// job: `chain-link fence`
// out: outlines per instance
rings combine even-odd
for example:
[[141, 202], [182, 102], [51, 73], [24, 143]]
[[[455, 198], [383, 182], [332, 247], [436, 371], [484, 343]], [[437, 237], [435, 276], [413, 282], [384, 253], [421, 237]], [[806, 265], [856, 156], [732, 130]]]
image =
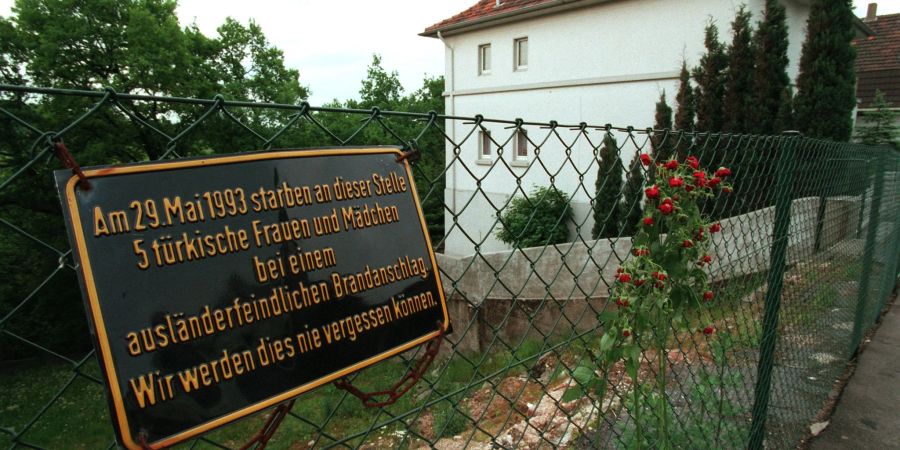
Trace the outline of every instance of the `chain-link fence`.
[[[636, 413], [662, 410], [629, 402], [629, 393], [659, 366], [672, 374], [664, 387], [669, 445], [694, 448], [792, 447], [805, 437], [807, 427], [824, 408], [833, 385], [895, 286], [900, 248], [900, 155], [888, 149], [819, 141], [794, 135], [770, 136], [727, 135], [449, 116], [428, 112], [366, 111], [206, 99], [165, 98], [145, 95], [0, 86], [0, 263], [4, 268], [0, 300], [0, 446], [11, 448], [114, 448], [115, 444], [97, 362], [90, 340], [52, 174], [61, 165], [54, 157], [54, 143], [63, 140], [82, 167], [253, 150], [343, 145], [401, 145], [421, 153], [413, 171], [441, 271], [454, 330], [422, 380], [394, 405], [366, 409], [358, 399], [330, 385], [300, 396], [268, 444], [272, 448], [544, 448], [599, 448], [658, 447], [658, 442], [635, 440]], [[610, 298], [618, 267], [632, 255], [632, 235], [650, 202], [643, 195], [656, 170], [637, 161], [646, 152], [660, 162], [695, 155], [703, 168], [730, 167], [735, 191], [701, 206], [722, 228], [711, 240], [707, 272], [716, 299], [713, 309], [688, 309], [686, 322], [710, 324], [717, 332], [709, 335], [691, 328], [673, 328], [663, 352], [643, 347], [636, 381], [619, 363], [599, 372], [594, 359], [607, 312], [617, 307]], [[260, 413], [181, 445], [192, 448], [239, 448], [264, 425], [269, 413]], [[361, 388], [382, 389], [402, 377], [418, 360], [421, 348], [357, 373], [352, 381]], [[560, 211], [542, 188], [553, 187], [564, 205]], [[605, 383], [585, 384], [593, 376]]]

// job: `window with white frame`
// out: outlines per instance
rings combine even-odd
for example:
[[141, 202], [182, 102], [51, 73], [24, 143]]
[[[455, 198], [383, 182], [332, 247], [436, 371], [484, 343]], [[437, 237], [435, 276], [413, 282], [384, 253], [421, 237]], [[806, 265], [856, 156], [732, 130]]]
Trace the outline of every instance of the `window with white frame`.
[[514, 157], [514, 161], [527, 161], [529, 157], [529, 143], [527, 137], [527, 130], [517, 130], [515, 144], [516, 145]]
[[528, 69], [528, 38], [526, 37], [514, 39], [514, 69], [518, 71]]
[[478, 47], [478, 70], [480, 75], [489, 74], [491, 71], [491, 44], [483, 44]]
[[478, 159], [481, 160], [491, 160], [493, 153], [493, 143], [492, 143], [490, 131], [482, 130], [479, 133], [480, 140], [479, 138]]

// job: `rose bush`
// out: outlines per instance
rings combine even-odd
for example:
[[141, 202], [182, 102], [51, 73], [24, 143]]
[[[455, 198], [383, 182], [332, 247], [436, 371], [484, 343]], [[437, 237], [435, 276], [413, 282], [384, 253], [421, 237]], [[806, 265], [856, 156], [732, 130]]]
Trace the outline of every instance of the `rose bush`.
[[[576, 370], [573, 375], [578, 384], [565, 394], [570, 398], [583, 395], [585, 389], [593, 389], [602, 398], [606, 390], [605, 372], [614, 364], [622, 360], [627, 373], [633, 381], [631, 407], [626, 406], [633, 421], [632, 447], [670, 448], [667, 419], [672, 416], [666, 394], [666, 347], [673, 329], [688, 329], [708, 336], [716, 332], [712, 324], [689, 323], [684, 312], [687, 307], [707, 307], [713, 303], [713, 293], [709, 289], [707, 272], [702, 268], [713, 260], [708, 251], [710, 235], [720, 231], [721, 227], [700, 213], [703, 200], [732, 189], [728, 180], [732, 171], [722, 166], [711, 175], [701, 168], [697, 158], [689, 155], [683, 164], [673, 160], [657, 163], [655, 179], [666, 181], [649, 187], [645, 191], [647, 202], [641, 228], [633, 238], [633, 256], [618, 268], [615, 284], [611, 289], [611, 297], [617, 306], [602, 313], [600, 319], [604, 329], [592, 359], [600, 365], [599, 370]], [[655, 350], [657, 364], [655, 384], [651, 389], [638, 381], [643, 350]], [[642, 405], [654, 405], [655, 414], [641, 414]], [[646, 166], [653, 164], [650, 155], [641, 155], [640, 160]], [[647, 434], [652, 430], [656, 438], [654, 443]]]

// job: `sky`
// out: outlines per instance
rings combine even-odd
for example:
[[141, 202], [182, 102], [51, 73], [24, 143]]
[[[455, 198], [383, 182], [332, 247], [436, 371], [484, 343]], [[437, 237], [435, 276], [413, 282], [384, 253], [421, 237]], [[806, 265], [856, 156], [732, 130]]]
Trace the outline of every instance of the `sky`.
[[[389, 70], [395, 70], [407, 92], [419, 89], [424, 77], [442, 75], [444, 71], [443, 46], [440, 40], [418, 36], [426, 27], [451, 16], [474, 4], [476, 0], [179, 0], [178, 17], [183, 26], [194, 22], [206, 35], [215, 36], [217, 27], [230, 15], [245, 24], [251, 17], [260, 25], [271, 43], [283, 51], [286, 66], [300, 70], [300, 82], [312, 90], [310, 103], [318, 105], [337, 99], [341, 101], [358, 97], [359, 87], [374, 53], [382, 55], [382, 65]], [[878, 0], [878, 14], [900, 13], [900, 0]], [[13, 0], [0, 0], [0, 15], [9, 16]], [[855, 0], [857, 16], [864, 16], [869, 0]]]

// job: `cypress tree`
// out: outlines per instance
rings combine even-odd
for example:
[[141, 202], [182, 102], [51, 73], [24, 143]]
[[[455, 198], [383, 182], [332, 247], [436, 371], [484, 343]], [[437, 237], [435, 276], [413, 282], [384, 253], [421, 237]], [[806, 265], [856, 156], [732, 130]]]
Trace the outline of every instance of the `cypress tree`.
[[652, 154], [655, 161], [663, 161], [671, 158], [673, 151], [673, 136], [667, 131], [671, 131], [673, 127], [672, 112], [672, 108], [667, 105], [665, 90], [663, 91], [658, 102], [656, 103], [654, 129], [655, 131], [651, 139], [652, 149]]
[[800, 62], [800, 71], [797, 82], [798, 91], [794, 103], [794, 119], [799, 131], [810, 137], [831, 139], [837, 141], [848, 141], [851, 135], [853, 121], [851, 115], [856, 101], [854, 64], [856, 52], [851, 43], [854, 35], [852, 6], [850, 0], [813, 0]]
[[620, 228], [623, 221], [624, 211], [621, 200], [623, 183], [624, 168], [620, 158], [616, 141], [610, 133], [606, 135], [600, 153], [600, 160], [595, 188], [596, 195], [593, 206], [594, 223], [592, 233], [593, 239], [615, 237], [619, 235]]
[[751, 115], [753, 80], [753, 52], [751, 41], [750, 13], [743, 4], [738, 10], [732, 25], [733, 39], [728, 51], [728, 67], [726, 73], [725, 89], [723, 109], [724, 117], [723, 131], [734, 133], [748, 133], [748, 122]]
[[696, 127], [698, 131], [707, 132], [718, 132], [722, 130], [723, 122], [723, 101], [725, 85], [725, 71], [727, 67], [728, 59], [724, 46], [718, 41], [718, 29], [715, 24], [711, 22], [706, 26], [704, 44], [707, 52], [701, 57], [699, 66], [694, 69], [693, 76], [697, 83], [696, 96], [696, 114], [697, 118]]
[[780, 113], [790, 110], [792, 105], [784, 103], [786, 89], [789, 89], [790, 80], [787, 74], [788, 58], [788, 32], [785, 8], [779, 4], [778, 0], [766, 0], [763, 16], [759, 22], [753, 40], [754, 65], [753, 70], [753, 85], [751, 89], [753, 112], [747, 123], [747, 131], [756, 134], [776, 134], [790, 128], [779, 122]]
[[[683, 60], [679, 81], [679, 88], [676, 98], [676, 107], [674, 119], [674, 128], [685, 133], [692, 132], [694, 128], [695, 109], [694, 94], [690, 81], [690, 75], [688, 71], [686, 62]], [[691, 145], [691, 136], [682, 135], [682, 137], [678, 140], [676, 152], [679, 160], [683, 161], [686, 157]]]
[[[629, 170], [625, 187], [624, 198], [624, 202], [625, 216], [623, 225], [622, 235], [629, 236], [633, 236], [637, 231], [643, 216], [642, 205], [645, 175], [642, 169], [642, 164], [636, 154], [633, 159]], [[669, 109], [669, 119], [671, 122], [671, 108], [665, 107]], [[664, 93], [661, 102], [665, 104]]]
[[782, 132], [786, 130], [790, 130], [795, 129], [793, 117], [793, 92], [790, 86], [786, 85], [783, 89], [778, 111], [777, 110], [774, 126], [773, 134]]

